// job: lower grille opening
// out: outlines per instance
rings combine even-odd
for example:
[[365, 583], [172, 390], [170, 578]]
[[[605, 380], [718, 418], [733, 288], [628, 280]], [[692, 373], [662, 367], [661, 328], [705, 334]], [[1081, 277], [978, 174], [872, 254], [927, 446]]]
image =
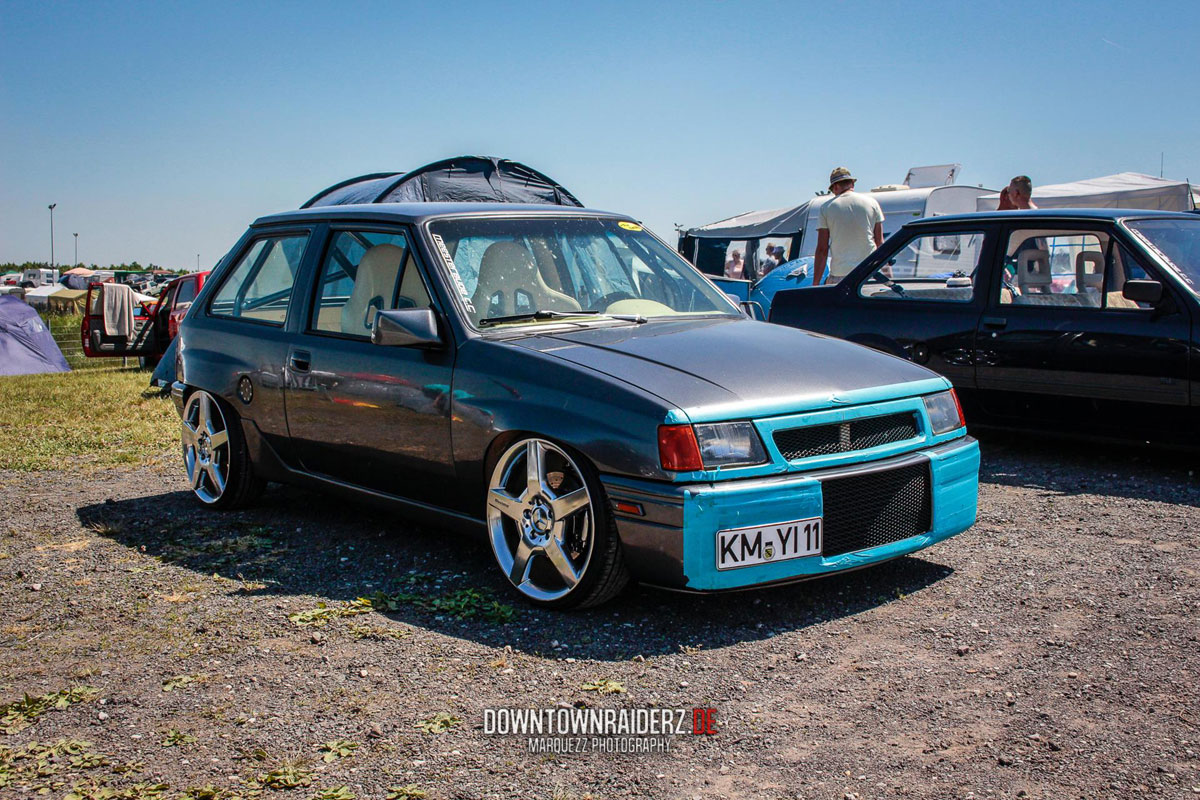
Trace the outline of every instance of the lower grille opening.
[[833, 556], [890, 543], [928, 532], [932, 526], [931, 478], [929, 464], [924, 462], [889, 470], [822, 480], [823, 501], [824, 557]]

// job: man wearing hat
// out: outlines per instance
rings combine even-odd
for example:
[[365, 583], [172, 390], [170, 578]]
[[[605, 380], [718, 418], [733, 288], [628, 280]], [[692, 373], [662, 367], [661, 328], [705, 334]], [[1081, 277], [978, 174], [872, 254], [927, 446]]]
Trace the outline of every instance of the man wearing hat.
[[884, 217], [878, 202], [871, 196], [854, 192], [856, 180], [846, 167], [838, 167], [832, 171], [830, 178], [830, 190], [834, 197], [822, 205], [819, 213], [818, 238], [815, 253], [813, 285], [820, 285], [825, 277], [826, 257], [830, 257], [829, 277], [834, 283], [860, 263], [883, 242], [882, 224]]

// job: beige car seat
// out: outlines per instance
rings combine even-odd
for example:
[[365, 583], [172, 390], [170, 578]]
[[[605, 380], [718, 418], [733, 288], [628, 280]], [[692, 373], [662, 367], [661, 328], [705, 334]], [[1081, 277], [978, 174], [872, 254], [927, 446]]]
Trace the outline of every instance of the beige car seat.
[[1049, 294], [1052, 282], [1049, 253], [1046, 249], [1027, 249], [1019, 253], [1017, 259], [1017, 283], [1022, 295], [1033, 294]]
[[1085, 292], [1098, 294], [1103, 289], [1104, 271], [1104, 258], [1101, 253], [1092, 251], [1083, 251], [1076, 256], [1076, 291], [1081, 294]]
[[398, 275], [406, 252], [404, 248], [389, 244], [378, 244], [366, 251], [358, 266], [353, 291], [342, 310], [341, 329], [343, 333], [364, 336], [370, 336], [377, 311], [391, 308]]
[[548, 286], [539, 271], [530, 252], [524, 247], [513, 242], [496, 242], [489, 246], [482, 256], [479, 269], [477, 286], [472, 300], [480, 318], [509, 315], [540, 310], [578, 311], [582, 308], [575, 299]]

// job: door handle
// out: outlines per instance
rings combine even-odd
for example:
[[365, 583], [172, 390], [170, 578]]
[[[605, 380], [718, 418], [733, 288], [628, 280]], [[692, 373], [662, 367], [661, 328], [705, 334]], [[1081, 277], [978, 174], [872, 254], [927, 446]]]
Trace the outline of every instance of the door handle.
[[1007, 325], [1007, 319], [998, 317], [983, 317], [983, 325], [988, 328], [999, 329], [1004, 329]]
[[305, 372], [309, 371], [311, 364], [311, 354], [307, 351], [298, 351], [290, 352], [289, 359], [289, 364], [290, 368], [298, 372]]

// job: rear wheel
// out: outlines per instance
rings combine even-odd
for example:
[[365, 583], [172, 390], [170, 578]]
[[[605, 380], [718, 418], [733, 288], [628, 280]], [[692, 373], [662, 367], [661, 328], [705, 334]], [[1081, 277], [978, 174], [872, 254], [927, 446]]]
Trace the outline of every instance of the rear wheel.
[[215, 508], [235, 508], [244, 506], [253, 501], [265, 486], [265, 482], [256, 477], [236, 413], [216, 397], [203, 390], [196, 390], [187, 397], [182, 418], [181, 437], [183, 458], [187, 478], [194, 494], [202, 503]]
[[613, 521], [607, 509], [604, 494], [593, 468], [581, 458], [574, 458], [561, 447], [545, 439], [531, 438], [515, 442], [501, 455], [492, 472], [487, 495], [487, 520], [490, 541], [497, 563], [514, 588], [533, 604], [553, 608], [597, 606], [617, 595], [629, 580]]

